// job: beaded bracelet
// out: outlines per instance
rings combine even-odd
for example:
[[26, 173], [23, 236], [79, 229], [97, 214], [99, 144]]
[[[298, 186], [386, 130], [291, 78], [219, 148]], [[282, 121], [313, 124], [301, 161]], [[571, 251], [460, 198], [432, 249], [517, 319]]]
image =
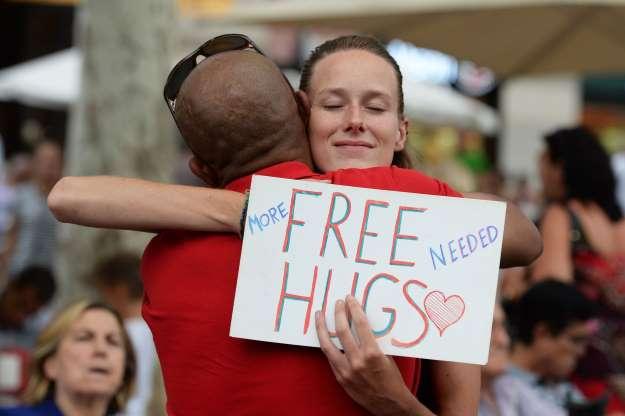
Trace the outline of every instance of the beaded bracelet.
[[242, 211], [241, 213], [240, 222], [240, 226], [239, 235], [241, 239], [243, 239], [245, 227], [247, 213], [249, 201], [249, 190], [246, 190], [245, 194], [245, 198]]

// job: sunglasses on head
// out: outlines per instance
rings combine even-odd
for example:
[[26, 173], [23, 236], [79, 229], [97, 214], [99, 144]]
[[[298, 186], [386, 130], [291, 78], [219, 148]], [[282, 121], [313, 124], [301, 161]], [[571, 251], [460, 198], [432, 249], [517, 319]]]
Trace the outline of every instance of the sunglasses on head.
[[170, 72], [167, 78], [164, 89], [164, 97], [170, 111], [175, 120], [174, 110], [177, 96], [184, 81], [193, 70], [203, 59], [220, 53], [229, 51], [251, 49], [263, 55], [265, 54], [257, 47], [253, 41], [246, 36], [241, 34], [226, 34], [211, 39], [203, 44], [194, 51], [178, 62]]

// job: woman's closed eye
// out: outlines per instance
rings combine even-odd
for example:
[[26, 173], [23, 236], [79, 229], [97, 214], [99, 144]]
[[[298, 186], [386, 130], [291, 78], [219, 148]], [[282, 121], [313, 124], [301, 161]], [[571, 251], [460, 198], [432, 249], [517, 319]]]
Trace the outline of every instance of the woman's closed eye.
[[367, 100], [363, 102], [363, 106], [367, 111], [377, 113], [381, 113], [387, 111], [389, 107], [387, 103], [384, 102], [386, 101], [378, 98], [374, 98], [376, 99]]
[[376, 113], [381, 113], [386, 111], [386, 108], [381, 106], [369, 105], [371, 106], [366, 106], [366, 109], [369, 111]]
[[337, 110], [343, 107], [343, 105], [338, 103], [334, 103], [332, 104], [324, 104], [323, 107], [324, 109], [329, 110]]

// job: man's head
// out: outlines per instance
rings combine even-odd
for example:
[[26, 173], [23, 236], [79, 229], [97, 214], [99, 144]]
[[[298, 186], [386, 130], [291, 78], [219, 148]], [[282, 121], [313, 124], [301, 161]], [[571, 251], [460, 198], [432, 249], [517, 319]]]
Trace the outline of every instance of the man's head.
[[97, 263], [92, 274], [92, 282], [105, 301], [112, 306], [124, 316], [129, 309], [131, 305], [142, 300], [143, 292], [143, 286], [140, 274], [140, 257], [134, 254], [122, 252], [104, 259]]
[[183, 83], [176, 101], [175, 116], [183, 137], [201, 164], [201, 172], [194, 168], [207, 181], [214, 181], [214, 185], [222, 186], [232, 180], [273, 164], [290, 160], [299, 160], [310, 164], [310, 154], [304, 126], [294, 94], [287, 82], [273, 62], [257, 52], [249, 51], [230, 51], [208, 57], [194, 69]]
[[590, 321], [594, 314], [594, 304], [583, 296], [576, 288], [568, 284], [553, 280], [548, 280], [537, 284], [531, 288], [523, 295], [518, 304], [516, 328], [518, 338], [515, 344], [524, 346], [531, 356], [531, 360], [534, 364], [532, 370], [545, 379], [554, 380], [565, 379], [573, 371], [579, 359], [583, 354], [592, 331]]
[[18, 274], [14, 279], [10, 280], [6, 288], [0, 295], [0, 326], [16, 329], [21, 328], [27, 318], [31, 316], [51, 300], [56, 290], [56, 286], [54, 276], [47, 268], [39, 267], [29, 267]]

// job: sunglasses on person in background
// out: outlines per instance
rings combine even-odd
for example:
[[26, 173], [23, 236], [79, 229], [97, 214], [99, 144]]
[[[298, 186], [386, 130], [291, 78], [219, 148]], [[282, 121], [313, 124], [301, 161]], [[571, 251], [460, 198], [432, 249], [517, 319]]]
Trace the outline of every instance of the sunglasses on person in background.
[[177, 96], [184, 81], [193, 70], [203, 59], [223, 52], [250, 49], [263, 55], [264, 54], [256, 45], [253, 41], [246, 36], [241, 34], [226, 34], [211, 39], [203, 44], [194, 51], [178, 62], [170, 72], [167, 78], [164, 89], [164, 97], [170, 111], [175, 120], [174, 110]]

